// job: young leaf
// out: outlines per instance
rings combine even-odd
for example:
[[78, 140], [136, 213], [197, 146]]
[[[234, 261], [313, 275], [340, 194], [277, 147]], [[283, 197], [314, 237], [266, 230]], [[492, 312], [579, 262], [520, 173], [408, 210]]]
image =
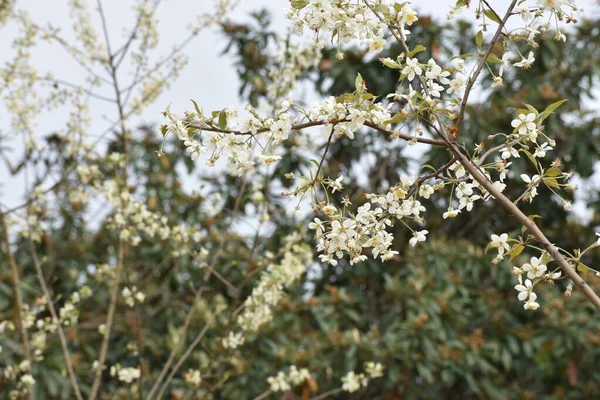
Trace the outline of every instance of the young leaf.
[[568, 99], [564, 99], [559, 101], [558, 101], [548, 106], [540, 115], [540, 121], [542, 121], [546, 119], [550, 114], [564, 103], [568, 101]]
[[483, 42], [483, 35], [482, 31], [478, 31], [475, 38], [475, 42], [478, 47], [482, 47], [481, 46]]
[[412, 57], [417, 54], [427, 49], [422, 45], [418, 44], [420, 45], [415, 46], [415, 48], [408, 53], [407, 56], [408, 57]]
[[226, 112], [222, 111], [219, 114], [218, 124], [219, 128], [224, 130], [225, 129], [227, 128], [227, 116]]
[[499, 24], [501, 23], [501, 21], [498, 17], [496, 13], [495, 13], [490, 9], [485, 9], [484, 12], [485, 16], [489, 18], [491, 20]]

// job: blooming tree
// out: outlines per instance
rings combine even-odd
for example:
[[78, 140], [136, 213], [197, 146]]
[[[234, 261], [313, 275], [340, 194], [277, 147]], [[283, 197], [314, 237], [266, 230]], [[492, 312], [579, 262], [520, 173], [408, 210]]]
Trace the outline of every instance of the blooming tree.
[[[530, 69], [535, 63], [538, 36], [552, 30], [556, 42], [566, 42], [566, 24], [575, 23], [581, 10], [571, 1], [513, 1], [503, 10], [487, 1], [459, 1], [449, 8], [449, 20], [462, 12], [477, 15], [476, 54], [458, 54], [450, 60], [422, 59], [425, 45], [408, 46], [407, 39], [420, 19], [410, 3], [384, 0], [344, 1], [292, 0], [286, 16], [290, 24], [290, 39], [282, 44], [263, 101], [252, 107], [206, 111], [195, 100], [185, 113], [166, 107], [156, 162], [175, 176], [173, 164], [184, 160], [190, 170], [199, 169], [212, 188], [185, 199], [202, 205], [193, 225], [187, 222], [187, 209], [168, 210], [151, 188], [168, 185], [178, 194], [178, 180], [152, 182], [153, 175], [139, 178], [131, 118], [157, 99], [184, 67], [184, 46], [201, 32], [196, 26], [171, 53], [155, 61], [149, 55], [158, 43], [156, 12], [159, 1], [138, 1], [135, 9], [136, 23], [119, 47], [111, 42], [101, 0], [96, 5], [102, 36], [98, 34], [86, 1], [70, 1], [75, 40], [72, 44], [56, 27], [38, 25], [9, 2], [0, 3], [0, 18], [17, 22], [22, 32], [13, 42], [18, 55], [1, 71], [7, 90], [1, 94], [12, 117], [12, 131], [22, 136], [28, 155], [22, 165], [33, 180], [23, 204], [2, 210], [3, 246], [13, 283], [16, 319], [0, 322], [0, 333], [15, 332], [21, 343], [2, 372], [12, 398], [35, 397], [35, 388], [45, 377], [34, 368], [44, 363], [47, 337], [58, 337], [64, 374], [75, 398], [102, 398], [108, 385], [122, 395], [162, 399], [179, 379], [189, 398], [213, 395], [235, 369], [244, 371], [237, 354], [266, 330], [289, 292], [315, 262], [335, 268], [345, 259], [352, 266], [374, 260], [397, 260], [400, 255], [391, 227], [402, 224], [408, 232], [410, 247], [422, 246], [428, 239], [426, 199], [444, 203], [443, 219], [451, 219], [493, 202], [523, 226], [520, 235], [492, 234], [487, 248], [497, 251], [493, 263], [531, 253], [527, 262], [513, 268], [515, 296], [526, 311], [540, 309], [536, 286], [568, 279], [567, 294], [576, 286], [599, 311], [600, 299], [578, 272], [593, 270], [581, 260], [600, 245], [595, 237], [584, 250], [563, 249], [549, 239], [522, 206], [536, 201], [539, 191], [550, 190], [568, 211], [571, 207], [562, 192], [574, 189], [571, 173], [562, 170], [560, 160], [547, 161], [557, 142], [546, 134], [544, 123], [566, 100], [559, 100], [542, 109], [528, 104], [505, 114], [513, 129], [505, 133], [489, 132], [486, 140], [470, 147], [460, 140], [471, 93], [499, 89], [511, 76], [511, 69]], [[391, 183], [381, 192], [364, 194], [359, 205], [345, 190], [344, 176], [324, 176], [332, 145], [354, 139], [358, 131], [367, 131], [384, 142], [441, 148], [446, 158], [438, 167], [427, 164]], [[101, 202], [110, 211], [99, 214], [107, 238], [84, 272], [71, 277], [78, 282], [61, 294], [48, 288], [49, 269], [57, 264], [52, 252], [39, 256], [56, 221], [47, 216], [51, 207], [79, 209]], [[393, 41], [402, 49], [398, 55], [378, 59], [397, 79], [396, 85], [383, 93], [371, 93], [361, 74], [356, 75], [352, 92], [322, 99], [311, 107], [294, 98], [301, 77], [320, 62], [324, 45], [334, 43], [339, 61], [352, 45], [362, 47], [374, 57]], [[268, 377], [258, 398], [301, 389], [303, 398], [321, 398], [360, 391], [384, 374], [385, 366], [373, 359], [360, 370], [347, 370], [337, 385], [318, 395], [317, 370], [290, 365]], [[163, 315], [170, 342], [161, 363], [144, 362], [143, 352], [150, 346], [143, 340], [141, 313], [152, 319], [152, 307], [161, 304], [161, 277], [151, 266], [135, 267], [135, 260], [149, 254], [178, 270], [176, 278], [191, 284], [181, 286], [180, 311]], [[30, 52], [39, 40], [60, 45], [89, 75], [85, 87], [42, 74], [32, 67]], [[100, 152], [88, 138], [90, 97], [113, 103], [118, 114], [108, 131], [116, 137], [109, 152]], [[62, 134], [40, 145], [34, 136], [37, 107], [41, 102], [51, 109], [68, 104], [73, 111]], [[90, 335], [80, 321], [88, 300], [101, 295], [107, 312]], [[297, 216], [313, 212], [310, 222], [281, 234], [271, 246], [258, 244], [288, 215]], [[310, 164], [285, 170], [290, 189], [280, 188], [268, 177], [292, 153], [311, 159]], [[221, 23], [232, 2], [220, 1], [211, 13], [201, 16], [198, 27]], [[20, 255], [25, 253], [35, 275], [35, 292], [24, 295]], [[72, 355], [76, 340], [94, 344], [90, 361], [82, 364]], [[43, 159], [50, 172], [53, 160], [63, 166], [58, 181], [49, 185], [36, 160]], [[510, 167], [515, 158], [525, 158], [538, 173], [517, 175]], [[198, 368], [183, 369], [201, 344], [210, 341], [210, 350], [198, 357]], [[120, 81], [124, 61], [131, 67], [133, 78], [127, 87]], [[510, 184], [522, 189], [515, 200], [503, 194]], [[250, 245], [246, 247], [242, 223], [251, 223]], [[477, 86], [486, 70], [493, 79], [490, 87]], [[265, 199], [275, 190], [283, 202], [277, 207]], [[80, 213], [74, 226], [85, 223], [95, 215]], [[136, 334], [131, 342], [120, 343], [130, 327]], [[105, 86], [113, 89], [113, 98], [96, 91]], [[126, 349], [121, 358], [110, 353], [119, 345]], [[234, 182], [234, 195], [220, 179]], [[217, 179], [203, 166], [214, 167]], [[221, 285], [218, 293], [211, 284], [216, 281]], [[35, 90], [45, 84], [44, 95]], [[312, 241], [304, 242], [307, 230]]]

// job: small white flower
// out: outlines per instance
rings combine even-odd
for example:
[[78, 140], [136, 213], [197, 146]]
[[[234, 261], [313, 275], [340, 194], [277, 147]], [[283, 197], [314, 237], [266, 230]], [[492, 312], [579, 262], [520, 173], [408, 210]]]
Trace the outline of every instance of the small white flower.
[[135, 380], [140, 378], [141, 374], [139, 369], [135, 368], [123, 368], [118, 371], [118, 379], [123, 382], [127, 383], [131, 383]]
[[519, 67], [525, 70], [529, 69], [535, 60], [534, 56], [532, 51], [530, 51], [527, 58], [521, 58], [523, 59], [519, 62], [513, 64], [514, 66]]
[[524, 303], [524, 309], [529, 310], [535, 310], [539, 308], [540, 306], [535, 300], [537, 299], [537, 295], [535, 293], [531, 293], [531, 294], [527, 302]]
[[30, 387], [34, 385], [36, 381], [35, 380], [31, 374], [25, 374], [21, 376], [20, 380], [25, 386]]
[[419, 65], [418, 59], [414, 58], [407, 58], [406, 62], [406, 66], [403, 68], [402, 73], [403, 75], [407, 75], [409, 81], [412, 81], [414, 79], [415, 75], [420, 76], [422, 75], [422, 70]]
[[343, 175], [336, 179], [336, 180], [329, 183], [329, 185], [332, 189], [332, 193], [335, 193], [335, 191], [340, 191], [343, 189], [343, 185], [342, 183], [344, 176], [343, 178]]
[[336, 213], [337, 211], [336, 207], [330, 204], [328, 204], [323, 207], [322, 208], [323, 213], [327, 215], [332, 215]]
[[515, 128], [518, 133], [524, 135], [531, 131], [536, 130], [536, 125], [534, 121], [536, 117], [534, 113], [530, 113], [526, 115], [524, 114], [519, 114], [518, 117], [511, 122], [511, 126]]
[[419, 191], [419, 195], [424, 198], [427, 199], [431, 198], [430, 197], [434, 192], [434, 188], [431, 186], [427, 184], [424, 184], [420, 186]]
[[444, 219], [450, 218], [453, 218], [457, 216], [460, 212], [460, 210], [455, 210], [451, 207], [449, 207], [448, 211], [442, 214]]
[[491, 234], [491, 240], [490, 246], [498, 249], [498, 254], [502, 255], [507, 251], [511, 248], [510, 247], [508, 243], [507, 244], [508, 236], [505, 232], [499, 236], [495, 234]]
[[547, 268], [546, 264], [541, 264], [541, 260], [536, 257], [531, 257], [530, 263], [525, 263], [522, 267], [523, 270], [527, 272], [527, 277], [530, 279], [534, 279], [542, 276], [546, 272]]
[[519, 284], [514, 287], [519, 293], [518, 294], [518, 299], [521, 301], [525, 301], [529, 296], [532, 292], [533, 286], [531, 280], [527, 279], [525, 281], [525, 285]]
[[410, 245], [414, 247], [415, 247], [418, 242], [421, 242], [426, 240], [426, 234], [428, 234], [428, 230], [421, 230], [423, 231], [413, 232], [413, 236], [409, 241]]

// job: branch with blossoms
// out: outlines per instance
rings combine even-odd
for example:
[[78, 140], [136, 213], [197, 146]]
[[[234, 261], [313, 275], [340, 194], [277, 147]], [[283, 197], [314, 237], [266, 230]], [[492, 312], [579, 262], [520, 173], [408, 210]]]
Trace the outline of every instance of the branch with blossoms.
[[[316, 32], [314, 47], [322, 46], [321, 40], [329, 35], [338, 42], [338, 58], [343, 58], [343, 43], [354, 41], [366, 45], [373, 54], [380, 51], [390, 37], [398, 42], [404, 51], [394, 59], [381, 58], [382, 65], [398, 72], [398, 84], [393, 93], [370, 93], [359, 73], [356, 79], [354, 92], [326, 99], [309, 109], [293, 102], [290, 93], [271, 116], [264, 116], [248, 105], [244, 121], [237, 123], [238, 112], [232, 108], [205, 114], [197, 105], [181, 119], [168, 110], [164, 113], [170, 122], [161, 129], [165, 137], [170, 131], [184, 143], [193, 160], [207, 156], [207, 165], [214, 166], [220, 158], [225, 158], [227, 167], [240, 174], [267, 167], [282, 159], [277, 153], [282, 143], [299, 135], [309, 135], [307, 128], [322, 127], [329, 143], [342, 137], [352, 140], [356, 132], [367, 127], [386, 134], [387, 139], [440, 146], [447, 149], [452, 160], [441, 167], [426, 175], [405, 176], [383, 193], [366, 194], [367, 202], [354, 210], [347, 195], [342, 201], [342, 210], [333, 205], [328, 197], [341, 189], [341, 181], [319, 176], [328, 151], [323, 152], [320, 162], [313, 160], [317, 169], [299, 177], [298, 186], [283, 195], [299, 196], [301, 203], [308, 192], [314, 212], [325, 214], [326, 219], [315, 218], [308, 226], [313, 232], [321, 262], [336, 265], [339, 259], [348, 256], [351, 264], [364, 261], [370, 256], [385, 261], [399, 253], [392, 245], [394, 237], [386, 228], [397, 222], [403, 223], [413, 236], [409, 241], [412, 246], [426, 240], [427, 230], [423, 229], [425, 208], [419, 198], [429, 199], [435, 193], [448, 194], [448, 210], [442, 215], [446, 219], [473, 210], [479, 202], [494, 201], [516, 219], [531, 236], [512, 246], [532, 247], [535, 242], [542, 255], [519, 269], [517, 291], [527, 310], [539, 307], [531, 288], [542, 281], [550, 282], [567, 278], [582, 290], [595, 307], [600, 310], [600, 299], [576, 271], [579, 260], [550, 242], [535, 222], [518, 207], [521, 201], [533, 201], [542, 185], [551, 190], [568, 211], [571, 205], [558, 192], [564, 189], [573, 190], [574, 185], [567, 183], [573, 174], [560, 171], [560, 161], [545, 167], [543, 160], [554, 149], [555, 141], [544, 133], [544, 122], [565, 100], [558, 101], [541, 111], [526, 103], [511, 122], [514, 131], [489, 136], [487, 140], [504, 139], [487, 150], [484, 141], [470, 151], [457, 142], [465, 119], [469, 97], [485, 68], [493, 77], [492, 89], [502, 86], [505, 71], [511, 68], [528, 69], [535, 61], [536, 36], [549, 29], [549, 25], [534, 25], [548, 17], [556, 22], [556, 40], [563, 41], [560, 21], [573, 22], [579, 9], [570, 1], [542, 1], [542, 7], [528, 7], [513, 0], [502, 14], [486, 1], [479, 1], [475, 13], [483, 18], [475, 38], [480, 53], [457, 56], [445, 67], [432, 58], [424, 64], [417, 56], [425, 46], [407, 47], [406, 38], [418, 18], [409, 3], [365, 0], [361, 2], [324, 2], [292, 1], [287, 16], [297, 33], [307, 29]], [[527, 185], [521, 196], [513, 201], [502, 193], [508, 184], [517, 184], [511, 173], [511, 160], [524, 155], [539, 172], [532, 177], [522, 174], [520, 179]], [[493, 239], [491, 246], [500, 249], [496, 263], [506, 254], [514, 255], [521, 247], [504, 248], [507, 242]], [[525, 24], [521, 30], [507, 30], [507, 21], [519, 16]], [[459, 1], [451, 10], [449, 18], [468, 7], [470, 2]], [[552, 272], [546, 272], [545, 265], [552, 261], [559, 266]], [[496, 43], [502, 43], [503, 55], [495, 55]], [[486, 40], [488, 28], [493, 26], [493, 34]], [[522, 274], [527, 274], [529, 280], [523, 285]], [[318, 146], [302, 150], [318, 152]], [[295, 170], [288, 175], [295, 178]]]

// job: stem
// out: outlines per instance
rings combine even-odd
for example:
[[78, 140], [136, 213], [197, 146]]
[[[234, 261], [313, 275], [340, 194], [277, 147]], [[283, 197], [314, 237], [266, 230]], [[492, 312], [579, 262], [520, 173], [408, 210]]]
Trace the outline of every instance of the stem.
[[72, 386], [75, 393], [75, 397], [79, 400], [83, 400], [76, 377], [74, 373], [72, 362], [68, 348], [65, 334], [60, 320], [56, 312], [51, 295], [45, 282], [39, 259], [38, 259], [33, 240], [30, 235], [29, 240], [30, 250], [34, 264], [43, 293], [46, 300], [54, 323], [57, 329], [61, 346], [67, 369], [67, 372]]
[[[208, 281], [212, 274], [215, 265], [223, 250], [227, 236], [222, 234], [217, 250], [213, 256], [209, 265], [205, 272], [202, 284], [195, 296], [182, 328], [180, 336], [185, 344], [186, 334], [191, 322], [197, 304], [202, 295]], [[163, 367], [155, 383], [146, 398], [146, 400], [152, 400], [153, 396], [158, 390], [166, 374], [174, 360], [178, 349], [177, 343], [175, 344], [171, 352], [167, 361]], [[234, 204], [232, 215], [235, 215], [239, 209], [246, 186], [246, 178], [244, 178], [242, 185]], [[160, 397], [165, 389], [164, 386], [159, 395]], [[231, 223], [233, 225], [233, 219]]]
[[120, 239], [118, 253], [118, 263], [115, 272], [115, 279], [110, 294], [110, 302], [105, 327], [105, 332], [101, 346], [99, 359], [95, 376], [89, 398], [89, 400], [93, 400], [97, 397], [101, 382], [102, 374], [107, 355], [111, 332], [113, 325], [114, 317], [116, 309], [120, 279], [124, 255], [124, 244]]
[[504, 195], [480, 172], [478, 168], [452, 145], [448, 146], [458, 160], [473, 177], [479, 183], [495, 198], [496, 202], [506, 209], [511, 214], [523, 225], [527, 228], [550, 255], [561, 267], [569, 278], [577, 285], [596, 308], [600, 311], [600, 299], [598, 296], [560, 253], [556, 247], [552, 245], [536, 224], [531, 220], [514, 204]]
[[185, 352], [180, 359], [173, 368], [170, 373], [162, 387], [156, 399], [160, 400], [162, 397], [169, 384], [181, 366], [200, 342], [208, 330], [209, 326], [207, 323], [205, 326]]
[[463, 122], [469, 95], [471, 90], [479, 75], [488, 57], [491, 53], [495, 44], [499, 38], [505, 25], [511, 14], [518, 0], [512, 0], [503, 19], [501, 21], [492, 39], [488, 48], [477, 65], [475, 70], [469, 79], [465, 91], [456, 125], [456, 129], [460, 130]]
[[[10, 244], [9, 235], [5, 220], [5, 214], [0, 212], [0, 223], [9, 264], [11, 268], [15, 295], [16, 307], [16, 323], [21, 335], [24, 348], [24, 358], [28, 361], [30, 366], [32, 365], [31, 348], [27, 330], [22, 322], [22, 312], [24, 304], [21, 289], [21, 282], [19, 272], [19, 268], [15, 260]], [[33, 392], [29, 390], [29, 396], [30, 400], [33, 400]]]

